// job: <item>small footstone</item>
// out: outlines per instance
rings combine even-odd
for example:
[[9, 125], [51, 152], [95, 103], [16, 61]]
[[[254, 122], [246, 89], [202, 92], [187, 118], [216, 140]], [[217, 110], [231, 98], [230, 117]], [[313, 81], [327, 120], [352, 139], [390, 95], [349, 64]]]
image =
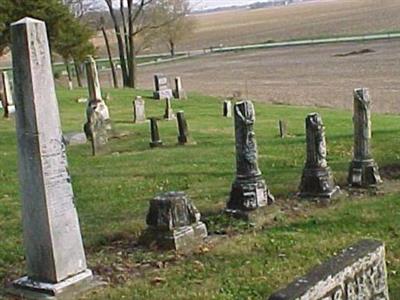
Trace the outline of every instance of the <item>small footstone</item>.
[[140, 239], [141, 243], [151, 247], [155, 247], [166, 250], [175, 250], [183, 252], [190, 252], [202, 244], [205, 237], [207, 237], [207, 230], [205, 224], [200, 221], [200, 214], [184, 192], [168, 192], [159, 195], [150, 201], [150, 208], [146, 220], [148, 227]]

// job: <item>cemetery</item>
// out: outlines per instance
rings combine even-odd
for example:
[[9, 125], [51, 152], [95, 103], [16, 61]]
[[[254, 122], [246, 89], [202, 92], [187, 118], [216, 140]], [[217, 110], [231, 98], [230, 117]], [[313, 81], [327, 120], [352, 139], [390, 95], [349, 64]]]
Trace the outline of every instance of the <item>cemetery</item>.
[[374, 113], [374, 100], [367, 85], [348, 90], [348, 100], [353, 106], [352, 110], [314, 106], [281, 105], [261, 103], [238, 91], [232, 91], [233, 97], [216, 97], [187, 89], [183, 75], [167, 76], [159, 72], [148, 79], [154, 83], [153, 90], [143, 89], [102, 87], [95, 59], [89, 54], [84, 61], [86, 87], [72, 89], [61, 85], [54, 77], [46, 22], [26, 16], [10, 25], [12, 72], [2, 71], [0, 78], [2, 113], [0, 124], [0, 299], [264, 299], [277, 300], [400, 299], [400, 124], [398, 115]]

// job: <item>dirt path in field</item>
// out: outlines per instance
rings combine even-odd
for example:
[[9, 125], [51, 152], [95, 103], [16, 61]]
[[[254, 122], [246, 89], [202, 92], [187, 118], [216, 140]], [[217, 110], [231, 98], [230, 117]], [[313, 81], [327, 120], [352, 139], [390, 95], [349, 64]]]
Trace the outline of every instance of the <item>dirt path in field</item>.
[[189, 91], [196, 91], [206, 94], [224, 97], [231, 95], [235, 91], [241, 91], [245, 95], [247, 89], [249, 98], [258, 101], [273, 103], [282, 103], [296, 105], [310, 105], [332, 107], [338, 107], [348, 109], [352, 109], [352, 92], [354, 88], [369, 87], [373, 102], [373, 111], [387, 113], [400, 113], [400, 40], [327, 45], [304, 46], [232, 53], [218, 54], [153, 66], [144, 67], [140, 68], [139, 83], [142, 88], [152, 88], [152, 74], [160, 72], [172, 77], [177, 75], [182, 77], [184, 88]]

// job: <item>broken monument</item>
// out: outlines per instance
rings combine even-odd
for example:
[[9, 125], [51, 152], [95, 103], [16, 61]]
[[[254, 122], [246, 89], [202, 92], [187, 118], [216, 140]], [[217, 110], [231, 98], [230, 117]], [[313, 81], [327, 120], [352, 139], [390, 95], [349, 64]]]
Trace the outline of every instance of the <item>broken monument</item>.
[[258, 158], [257, 147], [254, 130], [255, 116], [255, 112], [254, 107], [251, 101], [241, 101], [234, 105], [235, 130], [236, 144], [236, 178], [232, 186], [229, 200], [227, 204], [226, 212], [235, 214], [235, 211], [246, 213], [271, 204], [274, 202], [274, 198], [270, 192], [266, 184], [258, 165]]
[[373, 188], [382, 183], [377, 164], [372, 157], [371, 148], [371, 102], [368, 89], [364, 88], [354, 90], [354, 110], [353, 114], [354, 134], [354, 150], [353, 159], [350, 165], [349, 171], [348, 182], [351, 187], [362, 188]]
[[204, 223], [200, 221], [200, 213], [191, 202], [184, 192], [168, 192], [159, 195], [150, 201], [150, 206], [146, 221], [148, 227], [141, 238], [142, 243], [152, 247], [156, 247], [159, 249], [183, 251], [184, 252], [193, 250], [193, 248], [202, 244], [205, 237], [207, 237], [207, 229]]
[[182, 82], [180, 77], [175, 77], [175, 81], [174, 79], [175, 84], [175, 88], [173, 92], [173, 97], [176, 99], [182, 100], [186, 100], [187, 98], [186, 92], [185, 91], [182, 86]]
[[306, 144], [307, 156], [305, 165], [302, 176], [300, 187], [300, 197], [307, 198], [322, 198], [329, 199], [331, 198], [340, 192], [339, 187], [335, 185], [334, 179], [330, 168], [327, 163], [327, 150], [325, 136], [325, 128], [323, 124], [321, 116], [317, 113], [310, 113], [306, 118], [305, 122], [306, 124]]
[[189, 132], [187, 122], [183, 111], [179, 111], [177, 114], [177, 121], [179, 134], [178, 137], [178, 143], [182, 145], [186, 144], [188, 142]]
[[157, 123], [157, 118], [153, 117], [150, 118], [150, 124], [151, 138], [150, 147], [152, 148], [162, 146], [162, 141], [160, 138], [159, 131]]

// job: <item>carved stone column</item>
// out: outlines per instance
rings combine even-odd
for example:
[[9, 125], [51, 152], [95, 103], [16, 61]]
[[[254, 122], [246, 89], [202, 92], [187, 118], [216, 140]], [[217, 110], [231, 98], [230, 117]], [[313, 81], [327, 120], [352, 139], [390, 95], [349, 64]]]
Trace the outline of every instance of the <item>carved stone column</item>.
[[362, 187], [366, 188], [371, 187], [375, 187], [382, 182], [379, 173], [378, 166], [372, 157], [371, 150], [371, 102], [368, 89], [356, 89], [354, 92], [354, 111], [353, 115], [354, 133], [354, 153], [353, 160], [350, 165], [348, 180], [350, 186], [355, 187]]
[[235, 104], [234, 108], [235, 124], [236, 148], [236, 178], [233, 184], [229, 200], [227, 206], [227, 210], [235, 210], [250, 211], [273, 203], [274, 199], [269, 190], [262, 176], [262, 174], [258, 166], [258, 156], [254, 130], [255, 114], [253, 103], [249, 101], [243, 101]]
[[305, 120], [306, 126], [307, 157], [303, 172], [300, 187], [300, 197], [330, 198], [340, 191], [339, 187], [335, 185], [333, 176], [326, 160], [327, 154], [325, 135], [325, 130], [321, 116], [317, 113], [310, 113]]

